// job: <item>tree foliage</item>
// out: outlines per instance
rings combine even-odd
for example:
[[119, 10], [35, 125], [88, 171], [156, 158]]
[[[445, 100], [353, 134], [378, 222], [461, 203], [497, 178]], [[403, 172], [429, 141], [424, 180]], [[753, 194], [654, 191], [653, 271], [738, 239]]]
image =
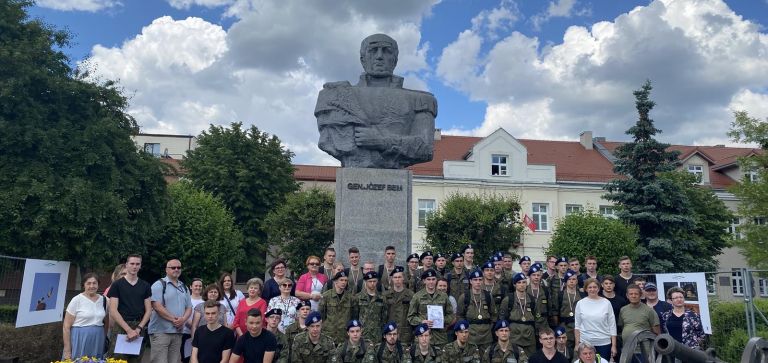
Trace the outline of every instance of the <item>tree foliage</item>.
[[556, 227], [546, 253], [550, 255], [572, 257], [578, 257], [582, 262], [586, 256], [592, 255], [597, 258], [599, 274], [618, 274], [618, 259], [626, 254], [635, 260], [636, 254], [637, 228], [614, 218], [607, 218], [593, 211], [582, 211], [582, 212], [570, 214], [556, 222]]
[[[729, 190], [740, 199], [738, 214], [743, 217], [744, 223], [739, 227], [742, 238], [735, 240], [734, 244], [742, 248], [742, 253], [746, 258], [749, 265], [759, 269], [768, 268], [768, 248], [766, 242], [768, 238], [768, 226], [764, 222], [768, 214], [768, 156], [761, 152], [739, 160], [742, 170], [755, 172], [758, 178], [754, 181], [746, 178]], [[729, 136], [736, 142], [757, 143], [764, 151], [768, 146], [768, 120], [764, 121], [750, 117], [746, 111], [738, 111], [734, 113], [734, 119]]]
[[296, 192], [288, 195], [284, 203], [270, 212], [264, 220], [264, 229], [267, 233], [270, 245], [274, 247], [273, 256], [285, 258], [292, 273], [300, 273], [304, 268], [304, 262], [309, 255], [322, 256], [325, 248], [333, 243], [335, 222], [335, 196], [327, 189], [314, 188], [308, 190]]
[[95, 83], [85, 81], [85, 75], [72, 71], [61, 49], [69, 46], [69, 35], [28, 17], [25, 10], [33, 3], [19, 0], [1, 0], [0, 5], [0, 140], [0, 253], [25, 257], [68, 260], [88, 269], [114, 266], [115, 262], [129, 252], [145, 253], [148, 243], [155, 240], [161, 229], [166, 187], [158, 160], [138, 150], [130, 137], [139, 129], [134, 119], [126, 113], [127, 101], [113, 82]]
[[716, 257], [722, 253], [723, 249], [730, 246], [732, 241], [732, 236], [727, 230], [734, 215], [711, 189], [699, 185], [699, 180], [697, 176], [685, 171], [677, 171], [660, 174], [661, 178], [674, 181], [682, 189], [689, 203], [693, 224], [691, 228], [678, 230], [678, 240], [692, 240], [697, 247], [690, 256], [686, 256], [690, 264], [682, 267], [676, 267], [676, 271], [717, 271], [718, 263]]
[[170, 202], [166, 213], [164, 235], [152, 252], [146, 268], [159, 272], [164, 271], [163, 267], [167, 260], [174, 258], [180, 259], [184, 267], [184, 278], [188, 280], [197, 276], [208, 282], [217, 280], [221, 271], [232, 271], [241, 251], [243, 236], [231, 213], [221, 201], [210, 193], [195, 188], [189, 181], [182, 180], [169, 186]]
[[483, 262], [497, 251], [509, 251], [513, 253], [520, 244], [520, 239], [523, 228], [521, 224], [519, 215], [521, 207], [516, 197], [463, 194], [456, 193], [449, 196], [442, 204], [433, 215], [428, 218], [426, 224], [426, 248], [430, 249], [435, 252], [458, 252], [463, 244], [472, 243], [474, 248], [476, 265]]
[[294, 181], [291, 160], [293, 153], [283, 147], [277, 137], [261, 131], [255, 126], [244, 129], [242, 123], [233, 123], [228, 127], [212, 125], [198, 136], [198, 148], [191, 150], [181, 164], [188, 171], [187, 175], [194, 185], [220, 198], [232, 213], [244, 236], [243, 253], [244, 259], [238, 265], [238, 279], [264, 275], [267, 246], [266, 233], [263, 229], [263, 220], [269, 212], [284, 201], [287, 194], [298, 190], [298, 184]]
[[660, 173], [674, 171], [678, 164], [678, 153], [666, 151], [669, 145], [658, 142], [653, 136], [662, 131], [657, 129], [649, 115], [655, 103], [650, 100], [651, 82], [647, 81], [640, 90], [634, 91], [639, 118], [636, 124], [626, 132], [634, 140], [617, 148], [615, 154], [617, 158], [613, 171], [625, 177], [611, 181], [606, 187], [607, 199], [615, 202], [619, 206], [617, 216], [623, 221], [638, 227], [638, 268], [644, 272], [665, 272], [682, 269], [695, 264], [698, 258], [712, 258], [708, 256], [700, 256], [699, 246], [696, 241], [688, 238], [679, 232], [693, 228], [695, 222], [691, 212], [690, 203], [680, 185], [673, 180], [659, 177]]

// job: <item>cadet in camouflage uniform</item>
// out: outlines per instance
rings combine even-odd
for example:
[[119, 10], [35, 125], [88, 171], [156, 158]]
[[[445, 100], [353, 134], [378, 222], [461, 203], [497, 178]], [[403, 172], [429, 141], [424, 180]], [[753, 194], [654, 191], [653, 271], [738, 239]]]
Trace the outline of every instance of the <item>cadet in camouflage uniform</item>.
[[437, 252], [439, 253], [436, 253], [434, 258], [435, 262], [435, 269], [437, 273], [438, 277], [438, 279], [443, 278], [445, 277], [448, 271], [448, 268], [446, 267], [448, 255], [443, 253]]
[[296, 336], [291, 349], [291, 363], [331, 363], [332, 357], [335, 346], [332, 339], [321, 332], [323, 322], [319, 312], [311, 312], [305, 321], [308, 331], [300, 333]]
[[367, 345], [362, 338], [362, 325], [359, 320], [353, 319], [348, 322], [347, 327], [347, 332], [348, 338], [342, 344], [338, 345], [333, 354], [331, 362], [334, 363], [361, 363], [365, 361], [367, 350]]
[[356, 296], [357, 312], [356, 319], [362, 322], [363, 330], [363, 339], [368, 343], [374, 343], [380, 340], [380, 328], [388, 319], [388, 312], [382, 294], [377, 291], [378, 277], [377, 273], [373, 271], [365, 272], [363, 277], [364, 283], [362, 291]]
[[397, 266], [391, 272], [390, 278], [393, 288], [384, 293], [384, 300], [388, 310], [388, 314], [387, 321], [395, 322], [398, 329], [398, 335], [401, 342], [407, 347], [411, 345], [413, 341], [412, 330], [408, 320], [408, 312], [411, 301], [414, 295], [413, 291], [405, 287], [404, 274], [404, 268], [401, 266]]
[[550, 276], [547, 281], [549, 288], [549, 297], [550, 327], [553, 329], [560, 324], [559, 306], [557, 302], [559, 294], [562, 290], [562, 280], [568, 268], [568, 257], [559, 257], [556, 262], [556, 275]]
[[534, 298], [536, 311], [536, 325], [537, 331], [541, 331], [544, 327], [548, 327], [549, 309], [549, 291], [543, 283], [542, 280], [542, 267], [539, 263], [534, 263], [529, 270], [529, 283], [525, 291]]
[[381, 363], [401, 363], [410, 362], [410, 353], [407, 347], [403, 347], [398, 338], [398, 325], [394, 322], [390, 322], [385, 324], [382, 331], [383, 340], [372, 349], [368, 351], [369, 357], [366, 362]]
[[284, 334], [285, 336], [285, 343], [284, 347], [285, 351], [284, 357], [289, 358], [291, 357], [291, 349], [296, 336], [300, 333], [305, 332], [307, 329], [305, 322], [311, 310], [311, 305], [309, 301], [300, 301], [296, 307], [297, 315], [294, 323], [285, 328]]
[[435, 268], [434, 267], [434, 256], [432, 252], [430, 251], [425, 251], [420, 255], [419, 259], [419, 262], [421, 266], [420, 269], [422, 272], [430, 269], [434, 269], [437, 272]]
[[506, 274], [503, 268], [503, 264], [502, 257], [498, 253], [493, 255], [491, 259], [495, 270], [494, 278], [501, 283], [502, 286], [509, 286], [511, 282], [511, 277]]
[[282, 309], [274, 308], [265, 313], [265, 317], [267, 322], [266, 330], [272, 333], [275, 337], [277, 342], [277, 346], [273, 360], [273, 362], [288, 362], [286, 355], [288, 351], [286, 347], [286, 338], [284, 333], [279, 331], [278, 327], [280, 323], [283, 313]]
[[511, 293], [505, 298], [501, 304], [499, 319], [509, 321], [510, 339], [523, 349], [525, 350], [528, 356], [532, 355], [536, 350], [536, 337], [535, 324], [536, 316], [535, 299], [526, 292], [527, 282], [525, 275], [522, 273], [518, 273], [513, 276], [513, 282], [515, 287], [515, 291]]
[[481, 351], [478, 346], [470, 342], [470, 323], [466, 320], [459, 320], [454, 326], [454, 331], [456, 335], [456, 339], [455, 341], [444, 346], [441, 353], [442, 362], [449, 363], [480, 363], [481, 356]]
[[407, 257], [406, 262], [407, 266], [405, 268], [405, 281], [406, 287], [413, 291], [414, 293], [419, 291], [422, 286], [420, 275], [422, 271], [419, 270], [419, 254], [413, 253]]
[[493, 299], [495, 311], [497, 311], [501, 302], [508, 292], [508, 287], [495, 279], [495, 268], [492, 262], [488, 261], [482, 265], [483, 281], [482, 286], [483, 290], [488, 291], [491, 295]]
[[475, 265], [474, 254], [474, 247], [470, 244], [462, 246], [461, 253], [463, 257], [464, 266], [464, 270], [470, 272], [476, 269], [478, 267]]
[[496, 310], [489, 292], [482, 290], [482, 274], [479, 270], [475, 270], [469, 275], [470, 279], [471, 288], [467, 293], [463, 294], [457, 302], [458, 308], [457, 318], [468, 321], [470, 335], [469, 342], [478, 347], [482, 351], [493, 342], [492, 328], [496, 315]]
[[334, 343], [339, 344], [346, 340], [346, 334], [345, 327], [347, 323], [355, 314], [356, 305], [354, 300], [355, 296], [350, 292], [346, 292], [346, 287], [348, 280], [345, 271], [338, 271], [333, 278], [333, 289], [327, 291], [322, 294], [322, 298], [319, 305], [319, 311], [323, 317], [326, 328], [326, 333], [333, 339]]
[[524, 350], [519, 347], [510, 340], [510, 331], [508, 322], [505, 320], [498, 320], [494, 327], [494, 333], [498, 340], [485, 350], [485, 351], [482, 357], [482, 363], [528, 363], [528, 356]]
[[[411, 301], [408, 312], [408, 320], [410, 324], [415, 326], [423, 323], [430, 327], [433, 323], [431, 320], [427, 320], [427, 310], [429, 305], [433, 305], [442, 306], [444, 321], [446, 323], [453, 321], [454, 316], [451, 304], [446, 293], [436, 291], [436, 273], [433, 269], [422, 272], [421, 278], [424, 282], [424, 288], [415, 294]], [[437, 347], [441, 347], [448, 342], [447, 331], [444, 329], [431, 329], [431, 344]]]
[[578, 301], [582, 298], [581, 294], [578, 290], [578, 273], [570, 269], [567, 270], [563, 279], [564, 289], [558, 294], [557, 298], [552, 297], [552, 300], [556, 300], [556, 304], [558, 307], [556, 311], [559, 313], [559, 319], [560, 325], [566, 329], [566, 334], [568, 338], [568, 346], [570, 349], [574, 349], [575, 341], [574, 331], [575, 327], [575, 308]]
[[464, 264], [462, 255], [458, 253], [454, 253], [451, 257], [453, 268], [446, 274], [446, 278], [449, 284], [449, 294], [452, 296], [458, 301], [462, 294], [469, 290], [469, 282], [467, 276], [469, 272], [464, 270]]
[[434, 346], [431, 342], [431, 337], [430, 330], [427, 325], [422, 323], [416, 326], [413, 333], [417, 341], [410, 349], [411, 359], [412, 363], [442, 363], [441, 354], [441, 349]]
[[522, 256], [519, 261], [520, 269], [521, 267], [521, 272], [526, 276], [530, 275], [529, 274], [530, 267], [532, 266], [532, 262], [530, 257], [528, 256]]

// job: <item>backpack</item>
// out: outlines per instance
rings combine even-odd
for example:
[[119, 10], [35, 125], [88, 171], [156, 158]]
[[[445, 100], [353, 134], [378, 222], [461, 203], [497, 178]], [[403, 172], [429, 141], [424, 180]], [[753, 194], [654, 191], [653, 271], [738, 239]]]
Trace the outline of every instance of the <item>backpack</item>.
[[[465, 316], [468, 309], [470, 302], [470, 296], [472, 295], [471, 291], [469, 291], [464, 293], [464, 308]], [[489, 307], [493, 306], [492, 303], [492, 298], [490, 292], [486, 291], [487, 290], [482, 290], [484, 297], [485, 302]]]
[[[528, 304], [532, 314], [533, 314], [534, 318], [536, 318], [537, 309], [536, 308], [537, 301], [531, 295], [526, 292], [526, 295], [528, 295], [529, 300]], [[507, 294], [508, 300], [508, 311], [511, 313], [514, 307], [513, 299], [516, 298], [514, 292], [513, 292], [508, 295]]]
[[[167, 281], [161, 278], [161, 279], [157, 280], [161, 283], [162, 287], [162, 302], [163, 306], [166, 306], [165, 293], [166, 293], [167, 285]], [[188, 287], [187, 289], [187, 285], [180, 280], [177, 282], [182, 285], [184, 293], [190, 294]]]

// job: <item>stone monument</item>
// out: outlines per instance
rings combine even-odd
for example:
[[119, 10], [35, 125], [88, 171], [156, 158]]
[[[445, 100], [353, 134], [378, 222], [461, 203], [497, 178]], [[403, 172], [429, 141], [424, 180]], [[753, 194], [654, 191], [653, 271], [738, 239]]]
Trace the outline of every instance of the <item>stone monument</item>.
[[437, 114], [437, 101], [431, 93], [403, 88], [403, 78], [393, 74], [398, 58], [397, 42], [385, 34], [373, 34], [361, 42], [360, 57], [364, 72], [355, 86], [346, 81], [326, 83], [320, 92], [315, 110], [320, 134], [318, 147], [341, 162], [342, 166], [336, 173], [335, 247], [338, 257], [346, 261], [347, 249], [356, 245], [361, 251], [361, 263], [372, 259], [377, 265], [383, 262], [384, 247], [391, 244], [397, 248], [398, 264], [402, 264], [411, 249], [412, 191], [412, 172], [403, 169], [411, 165], [433, 160], [434, 120]]

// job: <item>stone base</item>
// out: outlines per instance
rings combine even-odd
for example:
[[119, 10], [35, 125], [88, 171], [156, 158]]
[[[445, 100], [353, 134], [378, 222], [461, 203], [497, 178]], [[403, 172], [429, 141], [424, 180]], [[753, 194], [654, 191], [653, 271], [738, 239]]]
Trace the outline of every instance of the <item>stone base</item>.
[[412, 196], [412, 172], [408, 170], [359, 168], [338, 168], [336, 176], [335, 238], [334, 245], [338, 260], [342, 261], [348, 266], [348, 249], [355, 245], [361, 252], [360, 267], [365, 262], [371, 260], [377, 265], [384, 263], [384, 250], [387, 245], [395, 246], [397, 255], [396, 264], [404, 266], [405, 259], [411, 250]]

